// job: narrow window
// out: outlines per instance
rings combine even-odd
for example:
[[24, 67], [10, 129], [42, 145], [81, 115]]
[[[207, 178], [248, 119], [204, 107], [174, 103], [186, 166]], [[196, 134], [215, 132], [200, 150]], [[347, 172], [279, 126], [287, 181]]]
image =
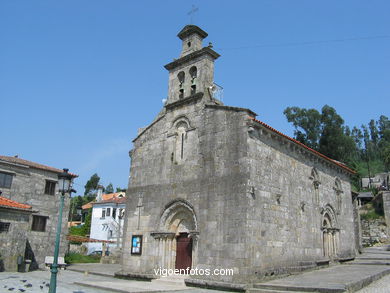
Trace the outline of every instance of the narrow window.
[[180, 84], [181, 86], [184, 82], [185, 78], [185, 73], [182, 71], [180, 71], [177, 76]]
[[197, 77], [197, 70], [196, 66], [192, 66], [189, 71], [189, 73], [191, 77], [192, 81], [193, 80]]
[[32, 226], [31, 230], [34, 231], [45, 232], [46, 227], [47, 217], [43, 216], [36, 216], [34, 215], [33, 217]]
[[8, 222], [0, 222], [0, 233], [4, 233], [9, 231], [10, 223]]
[[102, 217], [100, 217], [104, 219], [106, 215], [106, 210], [104, 209], [102, 209]]
[[56, 182], [54, 181], [46, 180], [45, 189], [45, 194], [52, 195], [56, 194], [55, 193]]
[[184, 151], [184, 133], [182, 133], [181, 136], [181, 159], [183, 159]]
[[5, 188], [11, 188], [13, 176], [12, 174], [0, 172], [0, 187]]
[[189, 42], [187, 43], [188, 47], [191, 47], [191, 42]]
[[116, 219], [114, 218], [116, 218], [116, 214], [117, 210], [116, 208], [113, 208], [112, 214], [112, 218]]
[[196, 85], [192, 85], [191, 88], [191, 95], [194, 95], [196, 92]]
[[179, 99], [182, 99], [184, 96], [184, 89], [180, 89], [179, 92]]
[[108, 218], [110, 215], [110, 208], [107, 208], [106, 215]]

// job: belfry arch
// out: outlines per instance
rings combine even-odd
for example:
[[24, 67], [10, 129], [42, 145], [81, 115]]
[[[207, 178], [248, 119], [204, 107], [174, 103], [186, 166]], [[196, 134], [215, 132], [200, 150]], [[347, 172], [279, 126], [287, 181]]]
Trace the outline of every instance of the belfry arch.
[[340, 229], [338, 228], [338, 224], [336, 214], [332, 206], [328, 204], [325, 207], [322, 212], [321, 226], [322, 234], [323, 252], [323, 256], [332, 259], [336, 257], [338, 252], [339, 243], [339, 233]]
[[182, 199], [177, 199], [167, 204], [161, 213], [156, 232], [152, 232], [151, 235], [156, 239], [155, 253], [159, 266], [163, 268], [174, 269], [186, 269], [196, 266], [197, 253], [198, 223], [194, 208], [186, 201]]

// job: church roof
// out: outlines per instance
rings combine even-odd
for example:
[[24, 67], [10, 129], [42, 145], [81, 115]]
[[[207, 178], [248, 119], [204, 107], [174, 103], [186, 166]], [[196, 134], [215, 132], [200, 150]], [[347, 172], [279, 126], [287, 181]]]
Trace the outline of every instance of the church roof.
[[356, 172], [348, 167], [344, 164], [338, 161], [332, 159], [315, 150], [296, 140], [282, 133], [263, 122], [249, 116], [249, 118], [268, 129], [277, 134], [304, 148], [318, 156], [342, 168], [350, 173], [355, 174], [356, 174]]
[[182, 40], [188, 36], [196, 33], [197, 34], [202, 38], [206, 38], [208, 35], [206, 32], [197, 26], [195, 25], [186, 25], [178, 34], [177, 36]]
[[[48, 166], [30, 161], [23, 159], [22, 159], [17, 156], [1, 156], [0, 154], [0, 162], [4, 161], [5, 162], [17, 164], [26, 166], [32, 168], [38, 169], [46, 171], [49, 171], [57, 173], [61, 173], [64, 171], [63, 170]], [[78, 177], [78, 175], [70, 173], [73, 177]]]

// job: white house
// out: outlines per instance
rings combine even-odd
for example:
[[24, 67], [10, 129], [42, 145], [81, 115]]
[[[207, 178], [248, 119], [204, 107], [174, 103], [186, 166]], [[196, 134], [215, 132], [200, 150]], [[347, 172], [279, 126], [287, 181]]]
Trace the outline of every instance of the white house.
[[[109, 251], [115, 248], [120, 248], [122, 244], [123, 220], [125, 208], [125, 202], [126, 200], [124, 191], [119, 193], [105, 194], [102, 195], [101, 200], [92, 203], [92, 214], [90, 238], [94, 239], [114, 241], [116, 243], [108, 243], [107, 250]], [[89, 254], [95, 251], [103, 251], [102, 243], [92, 242], [94, 243], [88, 243], [88, 254]]]

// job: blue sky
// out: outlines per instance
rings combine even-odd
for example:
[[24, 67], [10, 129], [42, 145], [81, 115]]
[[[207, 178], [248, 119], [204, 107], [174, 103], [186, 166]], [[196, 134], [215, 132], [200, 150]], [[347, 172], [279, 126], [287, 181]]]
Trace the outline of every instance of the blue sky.
[[149, 124], [162, 107], [162, 100], [167, 96], [168, 74], [163, 66], [179, 56], [181, 43], [176, 34], [191, 20], [187, 13], [194, 3], [199, 9], [194, 18], [194, 22], [210, 34], [204, 45], [211, 41], [221, 56], [216, 62], [215, 81], [224, 88], [224, 104], [250, 108], [258, 114], [258, 118], [292, 137], [293, 129], [283, 114], [285, 107], [292, 106], [320, 109], [324, 104], [333, 105], [349, 126], [360, 125], [383, 114], [389, 117], [390, 85], [390, 1], [330, 0], [326, 1], [300, 0], [207, 1], [195, 0], [188, 1], [74, 0], [61, 1], [37, 0], [0, 0], [0, 124], [1, 134], [0, 155], [13, 155], [59, 168], [66, 167], [80, 175], [75, 186], [79, 194], [83, 193], [83, 186], [93, 173], [99, 173], [105, 186], [111, 182], [116, 186], [127, 187], [130, 163], [128, 153], [138, 129]]

